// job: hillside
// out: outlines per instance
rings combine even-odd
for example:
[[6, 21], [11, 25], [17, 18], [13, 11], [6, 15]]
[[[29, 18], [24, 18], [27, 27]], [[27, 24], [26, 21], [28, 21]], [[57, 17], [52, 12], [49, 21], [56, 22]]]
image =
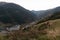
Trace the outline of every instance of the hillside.
[[[57, 16], [56, 14], [60, 15], [60, 6], [51, 9], [48, 9], [48, 10], [39, 10], [39, 11], [32, 10], [33, 13], [36, 14], [38, 18], [41, 20], [43, 18], [45, 19], [45, 18], [49, 18], [49, 15], [52, 18], [51, 16], [53, 15], [53, 19], [60, 18], [60, 16]], [[55, 16], [54, 16], [55, 15]]]
[[36, 17], [35, 15], [36, 14], [34, 14], [30, 11], [17, 4], [13, 3], [9, 3], [1, 2], [0, 5], [0, 22], [7, 23], [19, 24], [30, 23], [38, 19]]
[[[26, 9], [19, 5], [12, 3], [0, 2], [0, 30], [1, 31], [6, 32], [4, 31], [8, 32], [5, 34], [8, 34], [4, 36], [1, 32], [0, 33], [0, 40], [60, 40], [60, 7], [53, 8], [53, 9], [46, 10], [42, 11], [44, 10], [38, 11], [30, 11]], [[15, 25], [18, 25], [19, 25], [19, 26], [18, 30], [10, 30], [12, 31], [6, 29], [9, 28], [14, 27], [15, 29]], [[18, 26], [16, 26], [16, 27], [17, 27]], [[3, 29], [4, 29], [4, 30], [3, 31]]]
[[[13, 40], [14, 39], [14, 40], [60, 40], [60, 19], [50, 20], [49, 21], [46, 21], [38, 24], [31, 25], [30, 27], [24, 28], [24, 29], [22, 28], [19, 30], [18, 31], [11, 32], [8, 34], [8, 37], [4, 39]], [[22, 26], [21, 27], [22, 27]]]

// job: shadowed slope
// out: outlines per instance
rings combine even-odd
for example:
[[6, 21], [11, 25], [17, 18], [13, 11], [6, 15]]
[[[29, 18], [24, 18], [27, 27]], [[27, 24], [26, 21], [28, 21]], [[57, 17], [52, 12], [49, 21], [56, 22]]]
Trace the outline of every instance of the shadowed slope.
[[24, 8], [16, 4], [12, 3], [7, 3], [1, 2], [0, 5], [1, 3], [0, 8], [0, 21], [4, 23], [18, 23], [19, 24], [28, 23], [32, 22], [36, 20], [36, 17], [31, 13], [33, 12], [31, 12], [28, 10], [27, 10]]

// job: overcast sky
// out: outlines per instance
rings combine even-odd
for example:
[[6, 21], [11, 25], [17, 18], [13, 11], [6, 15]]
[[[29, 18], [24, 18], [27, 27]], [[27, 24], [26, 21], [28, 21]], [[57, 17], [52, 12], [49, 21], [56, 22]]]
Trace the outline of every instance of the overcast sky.
[[0, 0], [0, 2], [4, 1], [5, 2], [12, 2], [20, 5], [27, 9], [32, 10], [44, 10], [52, 8], [59, 6], [60, 6], [60, 0]]

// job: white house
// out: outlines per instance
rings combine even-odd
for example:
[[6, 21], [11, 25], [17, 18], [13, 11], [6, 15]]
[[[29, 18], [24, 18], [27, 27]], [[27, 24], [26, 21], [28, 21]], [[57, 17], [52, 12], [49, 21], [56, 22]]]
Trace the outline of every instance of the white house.
[[9, 28], [7, 28], [8, 31], [12, 31], [19, 30], [20, 29], [20, 25], [16, 25], [14, 26], [13, 26]]

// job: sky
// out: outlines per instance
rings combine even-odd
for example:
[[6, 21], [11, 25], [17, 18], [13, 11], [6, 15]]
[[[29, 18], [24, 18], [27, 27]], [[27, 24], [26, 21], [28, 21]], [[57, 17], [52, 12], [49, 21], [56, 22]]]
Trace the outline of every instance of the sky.
[[29, 10], [43, 10], [52, 9], [52, 8], [60, 6], [60, 0], [0, 0], [0, 2], [12, 2], [18, 4], [23, 7]]

